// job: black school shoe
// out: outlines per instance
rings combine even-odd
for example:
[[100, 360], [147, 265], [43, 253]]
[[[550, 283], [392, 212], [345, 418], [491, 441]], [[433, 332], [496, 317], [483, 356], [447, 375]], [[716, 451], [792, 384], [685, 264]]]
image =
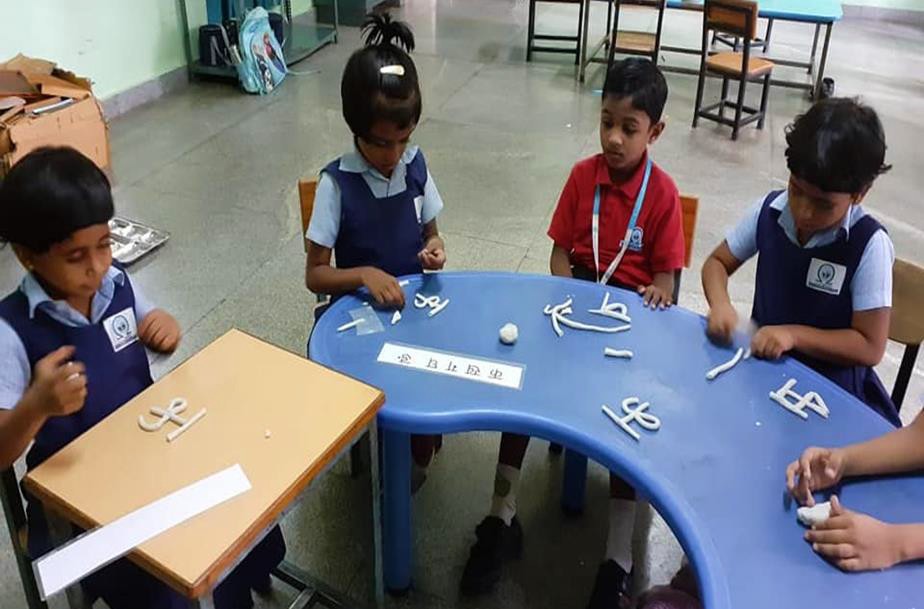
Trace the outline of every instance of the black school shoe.
[[506, 525], [500, 517], [488, 516], [475, 529], [477, 540], [470, 550], [470, 555], [463, 572], [460, 588], [463, 595], [468, 596], [483, 594], [491, 591], [501, 578], [503, 562], [522, 556], [523, 534], [518, 518], [514, 516], [510, 525]]
[[629, 585], [632, 576], [626, 573], [614, 560], [605, 560], [598, 569], [593, 590], [587, 609], [623, 609], [630, 606]]

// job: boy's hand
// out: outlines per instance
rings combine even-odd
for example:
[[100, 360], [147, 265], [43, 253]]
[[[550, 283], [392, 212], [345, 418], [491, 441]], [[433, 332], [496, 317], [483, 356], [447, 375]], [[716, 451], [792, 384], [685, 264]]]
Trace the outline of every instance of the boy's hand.
[[738, 323], [738, 314], [732, 303], [723, 303], [715, 306], [710, 309], [708, 316], [707, 333], [710, 338], [715, 341], [723, 344], [727, 344], [731, 343], [733, 333]]
[[379, 305], [394, 307], [401, 309], [405, 304], [405, 297], [404, 292], [397, 280], [392, 276], [374, 267], [367, 267], [363, 270], [362, 277], [363, 285], [367, 288], [372, 296]]
[[169, 354], [174, 352], [180, 344], [181, 332], [178, 322], [167, 312], [161, 309], [155, 309], [142, 320], [138, 330], [140, 339], [144, 345], [156, 352]]
[[84, 406], [87, 393], [87, 384], [84, 364], [70, 360], [75, 351], [74, 347], [64, 346], [50, 353], [36, 363], [33, 373], [33, 379], [27, 393], [40, 413], [46, 416], [66, 416], [78, 411]]
[[816, 504], [812, 492], [834, 486], [842, 479], [845, 469], [846, 460], [844, 450], [810, 447], [804, 451], [798, 460], [791, 463], [787, 468], [786, 472], [787, 488], [792, 496], [801, 504], [812, 507]]
[[751, 350], [753, 355], [759, 358], [774, 360], [779, 358], [795, 347], [795, 337], [789, 326], [783, 325], [776, 326], [766, 326], [759, 329], [754, 335], [751, 342]]
[[831, 515], [828, 520], [806, 532], [805, 539], [811, 543], [814, 550], [844, 571], [855, 571], [884, 569], [901, 562], [901, 541], [898, 531], [894, 526], [865, 515], [843, 508], [835, 495], [831, 497]]
[[431, 244], [417, 254], [422, 266], [425, 270], [441, 270], [444, 266], [446, 262], [446, 254], [441, 244]]
[[663, 309], [669, 308], [672, 304], [672, 295], [662, 288], [654, 284], [647, 286], [638, 286], [637, 291], [643, 298], [644, 306], [656, 309], [659, 307]]

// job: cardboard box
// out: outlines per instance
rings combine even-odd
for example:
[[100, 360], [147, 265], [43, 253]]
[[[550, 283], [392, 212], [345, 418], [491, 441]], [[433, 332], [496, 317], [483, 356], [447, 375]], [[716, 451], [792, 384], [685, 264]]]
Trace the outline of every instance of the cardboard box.
[[107, 126], [99, 103], [92, 93], [90, 81], [58, 68], [54, 63], [19, 55], [5, 63], [0, 63], [0, 178], [4, 175], [13, 164], [33, 150], [43, 146], [70, 146], [80, 151], [108, 173], [110, 168], [110, 155]]

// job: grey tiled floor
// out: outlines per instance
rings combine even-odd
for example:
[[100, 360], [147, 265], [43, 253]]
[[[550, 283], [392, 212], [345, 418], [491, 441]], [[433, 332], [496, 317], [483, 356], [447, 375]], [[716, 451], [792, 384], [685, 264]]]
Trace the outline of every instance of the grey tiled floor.
[[[111, 134], [118, 212], [172, 232], [168, 246], [132, 270], [149, 295], [177, 316], [186, 333], [176, 356], [154, 363], [158, 374], [170, 369], [233, 325], [295, 352], [303, 353], [312, 298], [302, 287], [303, 268], [295, 183], [341, 153], [351, 141], [339, 111], [339, 77], [347, 55], [359, 44], [357, 30], [344, 28], [340, 42], [299, 65], [297, 70], [320, 69], [320, 74], [292, 76], [274, 96], [248, 97], [223, 84], [201, 83], [112, 121]], [[401, 14], [413, 24], [419, 44], [415, 56], [424, 88], [424, 119], [415, 133], [448, 206], [441, 220], [452, 269], [496, 269], [546, 273], [549, 244], [544, 232], [559, 191], [574, 160], [595, 152], [600, 71], [591, 71], [586, 86], [575, 83], [573, 65], [564, 57], [538, 55], [532, 64], [524, 63], [526, 0], [407, 0]], [[585, 516], [566, 521], [557, 508], [561, 462], [547, 456], [544, 442], [531, 446], [519, 501], [528, 543], [525, 557], [511, 567], [495, 595], [476, 601], [460, 601], [456, 588], [474, 527], [488, 505], [497, 444], [496, 433], [451, 436], [416, 500], [415, 588], [407, 598], [389, 602], [394, 607], [566, 608], [583, 606], [605, 543], [606, 474], [593, 466]], [[868, 205], [889, 229], [899, 255], [924, 264], [924, 208], [919, 202], [924, 164], [917, 146], [924, 136], [924, 83], [919, 74], [924, 51], [922, 31], [898, 24], [844, 20], [835, 30], [829, 67], [840, 94], [861, 95], [879, 110], [886, 128], [894, 170], [875, 184]], [[693, 266], [697, 269], [728, 225], [752, 200], [786, 180], [783, 128], [808, 102], [798, 92], [774, 88], [765, 131], [745, 130], [737, 143], [729, 142], [727, 129], [706, 124], [693, 131], [690, 127], [695, 78], [671, 75], [667, 131], [654, 149], [655, 157], [685, 192], [702, 197]], [[352, 481], [340, 464], [284, 522], [292, 557], [327, 582], [362, 602], [370, 597], [368, 480]], [[643, 581], [664, 582], [680, 562], [680, 550], [661, 519], [655, 517], [647, 544], [639, 543]], [[6, 535], [0, 535], [0, 608], [24, 608]], [[777, 23], [774, 32], [774, 53], [803, 53], [810, 42], [810, 28]], [[696, 45], [700, 28], [693, 15], [668, 13], [667, 39]], [[561, 5], [540, 10], [540, 28], [565, 31], [573, 27], [575, 8]], [[754, 265], [747, 266], [732, 281], [732, 297], [742, 310], [749, 308]], [[705, 310], [696, 270], [686, 274], [680, 302], [696, 311]], [[4, 293], [14, 287], [21, 272], [8, 250], [0, 252], [0, 287]], [[924, 398], [924, 375], [916, 370], [904, 414], [913, 417]], [[901, 354], [893, 345], [879, 371], [890, 385]], [[281, 586], [259, 605], [279, 608], [293, 595]]]

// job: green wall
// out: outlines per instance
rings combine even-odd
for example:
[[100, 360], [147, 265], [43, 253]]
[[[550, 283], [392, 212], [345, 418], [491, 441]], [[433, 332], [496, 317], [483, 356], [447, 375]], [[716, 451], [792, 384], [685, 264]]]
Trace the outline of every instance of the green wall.
[[[205, 0], [17, 0], [6, 7], [0, 23], [0, 61], [4, 61], [19, 53], [56, 61], [61, 67], [93, 79], [95, 95], [103, 99], [150, 80], [185, 65], [185, 54], [180, 29], [179, 2], [186, 1], [194, 53], [198, 52], [194, 36], [198, 26], [206, 22]], [[299, 14], [310, 9], [312, 0], [292, 0], [293, 14]]]

